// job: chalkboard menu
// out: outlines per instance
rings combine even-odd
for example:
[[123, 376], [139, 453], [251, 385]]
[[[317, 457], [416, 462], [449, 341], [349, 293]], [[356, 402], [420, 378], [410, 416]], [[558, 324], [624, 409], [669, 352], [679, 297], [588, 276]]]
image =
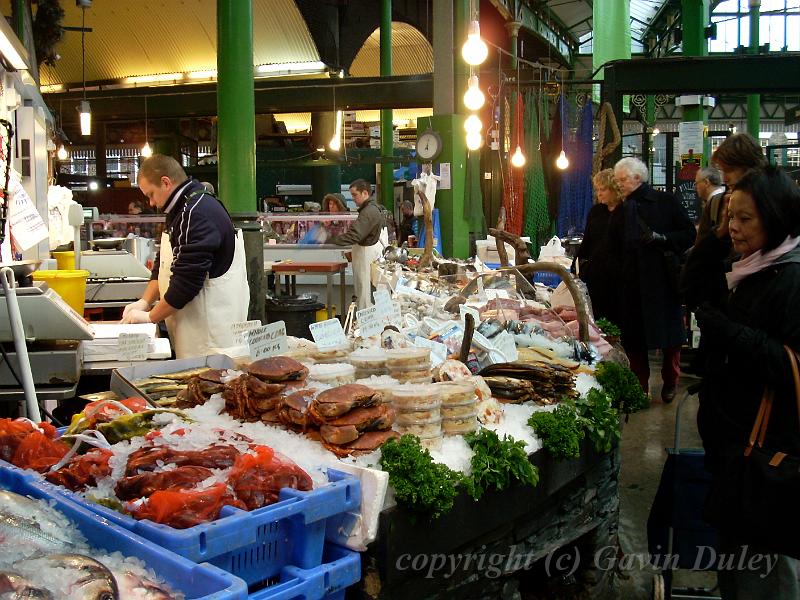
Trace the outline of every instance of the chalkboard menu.
[[677, 199], [686, 211], [693, 223], [697, 224], [701, 216], [703, 207], [701, 202], [695, 191], [695, 183], [693, 179], [689, 181], [678, 181], [675, 194]]

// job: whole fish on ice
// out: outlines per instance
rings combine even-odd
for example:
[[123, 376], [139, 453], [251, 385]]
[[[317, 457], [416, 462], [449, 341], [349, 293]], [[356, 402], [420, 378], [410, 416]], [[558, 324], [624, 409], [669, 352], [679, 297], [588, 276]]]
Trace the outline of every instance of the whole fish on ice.
[[65, 526], [66, 518], [58, 519], [45, 503], [7, 491], [0, 490], [0, 545], [11, 545], [19, 548], [23, 554], [22, 545], [39, 552], [63, 552], [75, 547], [76, 541], [70, 537], [68, 530]]
[[0, 571], [0, 597], [4, 600], [53, 600], [53, 596], [47, 589], [41, 588], [18, 573], [7, 571]]
[[67, 597], [73, 600], [120, 600], [119, 590], [116, 580], [111, 572], [103, 564], [92, 558], [79, 554], [53, 554], [48, 556], [20, 561], [14, 567], [19, 571], [28, 576], [45, 573], [52, 569], [54, 573], [60, 573], [64, 580], [59, 583], [68, 589]]

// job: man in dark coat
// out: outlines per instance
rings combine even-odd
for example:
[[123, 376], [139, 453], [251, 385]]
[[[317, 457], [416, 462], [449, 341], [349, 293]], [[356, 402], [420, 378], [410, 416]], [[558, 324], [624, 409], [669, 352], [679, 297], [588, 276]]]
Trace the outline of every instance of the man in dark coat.
[[646, 165], [637, 159], [628, 157], [621, 160], [615, 165], [614, 174], [624, 196], [625, 226], [625, 256], [622, 281], [623, 293], [622, 343], [643, 389], [648, 393], [649, 369], [648, 350], [661, 348], [663, 361], [661, 372], [663, 383], [661, 397], [664, 402], [670, 402], [674, 399], [680, 364], [680, 350], [685, 338], [681, 305], [678, 289], [679, 257], [693, 244], [696, 233], [694, 226], [683, 208], [673, 195], [655, 190], [647, 184], [648, 172]]

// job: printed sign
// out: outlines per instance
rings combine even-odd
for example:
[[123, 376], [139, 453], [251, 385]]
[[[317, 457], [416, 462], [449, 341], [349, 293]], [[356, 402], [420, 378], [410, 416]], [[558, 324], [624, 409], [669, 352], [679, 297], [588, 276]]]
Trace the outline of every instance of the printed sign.
[[378, 305], [374, 305], [357, 311], [356, 315], [361, 337], [364, 338], [380, 334], [384, 330], [385, 313]]
[[250, 356], [253, 361], [268, 357], [279, 355], [287, 351], [288, 347], [286, 335], [285, 321], [278, 321], [264, 326], [260, 326], [243, 332], [243, 335], [249, 347]]
[[384, 288], [381, 288], [376, 290], [373, 294], [375, 305], [381, 306], [379, 305], [389, 304], [391, 301], [391, 296], [389, 291]]
[[388, 316], [388, 322], [392, 325], [399, 328], [403, 327], [403, 319], [402, 312], [401, 308], [399, 304], [395, 302], [391, 302], [391, 309]]
[[459, 309], [461, 320], [465, 322], [465, 314], [472, 314], [474, 320], [475, 326], [481, 323], [479, 310], [462, 304], [459, 305]]
[[121, 333], [118, 338], [118, 347], [119, 359], [122, 361], [141, 361], [146, 360], [149, 346], [149, 335], [142, 333]]
[[237, 322], [232, 324], [231, 329], [234, 336], [234, 345], [242, 345], [247, 344], [243, 333], [262, 326], [262, 322], [259, 320], [251, 320], [249, 321]]
[[319, 349], [342, 345], [347, 342], [346, 336], [339, 320], [335, 318], [315, 323], [309, 325], [310, 332], [314, 341]]
[[49, 235], [48, 228], [25, 190], [19, 182], [17, 187], [12, 196], [9, 209], [9, 228], [15, 244], [18, 250], [24, 251], [33, 247], [41, 241], [47, 239]]
[[518, 353], [514, 337], [506, 331], [503, 331], [492, 339], [493, 342], [496, 350], [497, 350], [503, 354], [507, 362], [515, 362], [518, 358]]

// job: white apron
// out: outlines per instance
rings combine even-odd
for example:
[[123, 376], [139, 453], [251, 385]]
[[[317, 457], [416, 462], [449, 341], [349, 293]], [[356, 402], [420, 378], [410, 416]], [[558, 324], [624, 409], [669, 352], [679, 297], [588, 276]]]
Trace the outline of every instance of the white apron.
[[357, 297], [357, 301], [358, 309], [361, 310], [373, 305], [371, 278], [371, 265], [381, 257], [383, 250], [388, 244], [388, 230], [384, 227], [381, 232], [378, 242], [370, 246], [366, 246], [356, 245], [352, 246], [352, 262], [354, 293]]
[[[210, 279], [207, 274], [203, 286], [196, 297], [183, 307], [165, 320], [175, 352], [176, 358], [181, 359], [208, 355], [209, 348], [225, 348], [235, 345], [234, 335], [231, 330], [232, 323], [246, 321], [249, 303], [249, 288], [247, 278], [243, 233], [239, 230], [236, 235], [234, 257], [231, 265], [227, 272], [218, 278]], [[164, 232], [161, 239], [159, 275], [158, 280], [160, 296], [163, 298], [168, 288], [172, 272], [173, 252], [168, 233]]]

